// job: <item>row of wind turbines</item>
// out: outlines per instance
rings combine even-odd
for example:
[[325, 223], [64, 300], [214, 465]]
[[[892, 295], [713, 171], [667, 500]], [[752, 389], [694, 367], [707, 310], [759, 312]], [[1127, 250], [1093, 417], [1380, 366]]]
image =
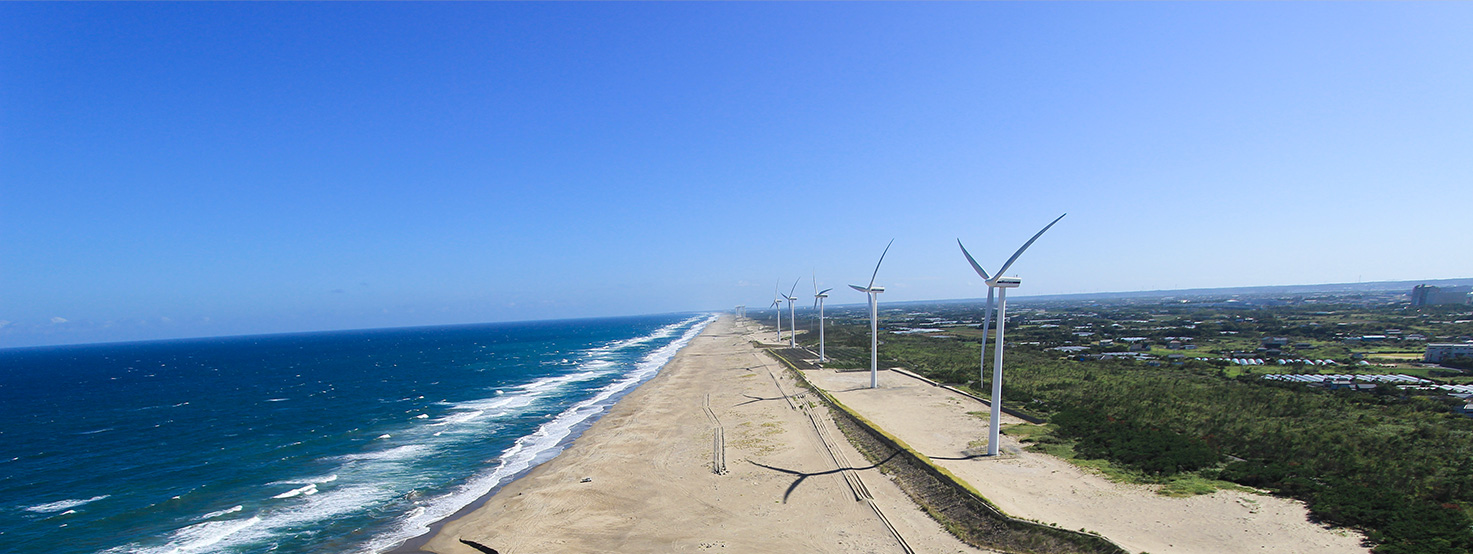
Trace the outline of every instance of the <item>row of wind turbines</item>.
[[[1007, 289], [1020, 287], [1021, 279], [1017, 277], [1004, 277], [1005, 273], [1033, 243], [1067, 214], [1063, 214], [1045, 226], [1014, 253], [995, 274], [990, 274], [975, 260], [958, 238], [958, 245], [969, 264], [989, 287], [982, 325], [983, 337], [979, 365], [979, 384], [986, 380], [986, 349], [996, 296], [997, 331], [995, 340], [988, 448], [988, 455], [997, 456], [1000, 430], [1002, 380]], [[893, 238], [882, 253], [867, 286], [849, 285], [852, 289], [867, 295], [870, 309], [871, 353], [871, 388], [878, 388], [878, 342], [877, 313], [878, 295], [884, 292], [884, 286], [875, 286], [875, 281], [886, 254], [893, 243]], [[796, 320], [794, 303], [799, 299], [793, 296], [800, 277], [786, 295], [780, 294], [780, 283], [774, 288], [776, 297], [770, 307], [777, 307], [778, 341], [782, 339], [781, 318], [781, 302], [788, 302], [790, 321], [790, 347], [796, 348]], [[827, 362], [825, 349], [823, 303], [831, 289], [818, 290], [815, 274], [814, 279], [814, 307], [818, 312], [820, 362]], [[746, 310], [738, 308], [744, 316]]]

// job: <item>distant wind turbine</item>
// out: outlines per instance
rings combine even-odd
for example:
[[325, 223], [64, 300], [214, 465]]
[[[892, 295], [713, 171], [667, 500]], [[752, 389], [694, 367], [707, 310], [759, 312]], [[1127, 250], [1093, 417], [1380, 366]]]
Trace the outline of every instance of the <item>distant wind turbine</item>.
[[823, 312], [824, 299], [828, 297], [827, 293], [833, 289], [831, 288], [819, 291], [817, 287], [815, 273], [813, 281], [815, 292], [814, 296], [815, 302], [814, 306], [818, 313], [819, 332], [820, 344], [820, 363], [826, 363], [827, 361], [825, 350], [824, 327], [824, 310]]
[[958, 244], [966, 258], [978, 275], [982, 277], [988, 286], [988, 298], [984, 312], [982, 354], [979, 366], [979, 387], [985, 378], [985, 349], [992, 313], [994, 290], [998, 295], [998, 327], [994, 350], [994, 368], [992, 386], [991, 415], [989, 429], [988, 454], [995, 457], [998, 453], [1001, 407], [1001, 390], [1003, 361], [1006, 294], [1007, 288], [1016, 288], [1022, 283], [1018, 277], [1003, 277], [1003, 275], [1025, 250], [1045, 232], [1065, 216], [1065, 213], [1043, 228], [1028, 241], [991, 277], [972, 257], [958, 239]]
[[[781, 297], [787, 301], [790, 309], [790, 348], [796, 348], [795, 301], [798, 299], [791, 294], [796, 290], [796, 285], [801, 281], [801, 277], [795, 282], [788, 295]], [[780, 320], [780, 311], [779, 318]]]
[[781, 341], [781, 296], [779, 287], [780, 285], [780, 281], [775, 284], [775, 298], [770, 307], [776, 307], [777, 333], [778, 333], [777, 342]]
[[879, 268], [888, 249], [893, 243], [893, 239], [887, 245], [875, 268], [868, 286], [862, 287], [855, 285], [848, 285], [855, 290], [867, 294], [869, 298], [871, 331], [871, 388], [878, 388], [877, 373], [877, 294], [884, 292], [884, 287], [875, 287], [874, 282]]

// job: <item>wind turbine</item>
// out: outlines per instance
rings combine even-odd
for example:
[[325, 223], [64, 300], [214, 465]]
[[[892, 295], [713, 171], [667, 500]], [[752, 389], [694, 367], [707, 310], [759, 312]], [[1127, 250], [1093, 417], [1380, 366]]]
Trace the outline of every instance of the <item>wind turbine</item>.
[[967, 260], [988, 286], [988, 297], [984, 313], [982, 351], [981, 360], [979, 364], [979, 385], [985, 377], [985, 349], [992, 312], [994, 290], [998, 296], [998, 327], [994, 350], [994, 368], [992, 384], [991, 414], [989, 428], [988, 455], [994, 456], [998, 454], [1001, 408], [1001, 388], [1003, 363], [1006, 289], [1019, 287], [1022, 281], [1016, 277], [1003, 277], [1003, 275], [1025, 250], [1045, 232], [1065, 216], [1065, 213], [1043, 228], [1028, 241], [991, 277], [972, 257], [958, 239], [958, 244]]
[[820, 343], [820, 356], [819, 363], [827, 363], [825, 351], [824, 326], [824, 314], [823, 309], [824, 299], [828, 297], [827, 293], [834, 289], [830, 288], [819, 291], [816, 284], [816, 275], [814, 275], [813, 280], [815, 292], [814, 296], [815, 300], [814, 306], [818, 312], [819, 331]]
[[[796, 280], [788, 295], [781, 297], [787, 301], [790, 309], [790, 348], [796, 348], [795, 302], [798, 299], [791, 294], [796, 290], [796, 285], [800, 282], [801, 278]], [[779, 318], [780, 320], [780, 311]]]
[[884, 287], [875, 287], [874, 282], [879, 268], [888, 249], [893, 243], [893, 239], [887, 245], [878, 262], [868, 286], [862, 287], [855, 285], [848, 285], [855, 290], [867, 294], [869, 298], [871, 331], [871, 388], [878, 388], [877, 375], [877, 294], [884, 292]]
[[777, 332], [778, 334], [777, 340], [780, 344], [781, 338], [781, 299], [782, 297], [779, 291], [780, 281], [776, 283], [774, 291], [776, 296], [769, 308], [776, 307]]

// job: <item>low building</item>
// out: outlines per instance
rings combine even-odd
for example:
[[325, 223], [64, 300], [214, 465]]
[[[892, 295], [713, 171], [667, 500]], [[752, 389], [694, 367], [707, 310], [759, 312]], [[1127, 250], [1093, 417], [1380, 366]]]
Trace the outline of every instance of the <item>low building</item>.
[[1438, 363], [1460, 357], [1473, 358], [1473, 343], [1434, 343], [1428, 345], [1424, 357], [1424, 362]]

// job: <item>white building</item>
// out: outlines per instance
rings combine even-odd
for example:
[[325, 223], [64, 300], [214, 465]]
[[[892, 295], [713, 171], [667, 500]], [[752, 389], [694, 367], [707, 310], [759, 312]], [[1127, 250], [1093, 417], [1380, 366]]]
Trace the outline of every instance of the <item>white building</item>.
[[1436, 343], [1428, 345], [1423, 361], [1437, 363], [1454, 358], [1461, 357], [1473, 358], [1473, 343]]

